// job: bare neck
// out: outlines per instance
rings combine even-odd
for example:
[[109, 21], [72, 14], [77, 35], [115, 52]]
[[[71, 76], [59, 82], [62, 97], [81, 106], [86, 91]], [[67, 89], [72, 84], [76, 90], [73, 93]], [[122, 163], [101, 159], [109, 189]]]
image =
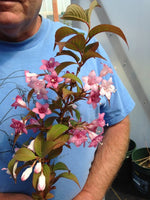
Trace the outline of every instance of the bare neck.
[[31, 22], [30, 20], [30, 23], [25, 22], [21, 24], [18, 25], [4, 26], [1, 28], [0, 29], [0, 40], [12, 42], [18, 42], [23, 41], [32, 36], [39, 30], [41, 24], [41, 20], [42, 21], [40, 16], [36, 17], [38, 18], [32, 20]]

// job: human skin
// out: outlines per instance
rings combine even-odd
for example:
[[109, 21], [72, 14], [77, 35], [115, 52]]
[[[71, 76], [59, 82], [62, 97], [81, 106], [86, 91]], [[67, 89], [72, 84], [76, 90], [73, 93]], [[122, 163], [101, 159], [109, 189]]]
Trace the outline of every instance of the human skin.
[[103, 142], [103, 145], [99, 145], [99, 146], [96, 153], [94, 161], [90, 170], [89, 176], [83, 189], [73, 200], [84, 200], [82, 199], [91, 200], [102, 200], [105, 195], [115, 176], [117, 172], [121, 166], [121, 164], [125, 157], [129, 142], [129, 137], [130, 127], [129, 118], [128, 116], [125, 118], [120, 122], [108, 128], [105, 134]]
[[15, 42], [22, 41], [28, 38], [33, 35], [37, 32], [39, 28], [41, 23], [41, 19], [39, 15], [38, 14], [41, 6], [42, 0], [0, 0], [0, 40], [10, 41]]
[[0, 193], [0, 199], [3, 200], [34, 200], [29, 196], [24, 194], [20, 194], [8, 193]]

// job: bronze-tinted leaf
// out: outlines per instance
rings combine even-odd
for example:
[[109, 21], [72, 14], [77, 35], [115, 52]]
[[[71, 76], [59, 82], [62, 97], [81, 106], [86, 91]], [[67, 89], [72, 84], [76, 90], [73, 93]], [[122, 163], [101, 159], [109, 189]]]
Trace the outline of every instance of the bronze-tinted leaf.
[[77, 63], [80, 59], [76, 54], [71, 51], [67, 50], [62, 50], [61, 53], [57, 53], [57, 56], [62, 55], [68, 55], [72, 57], [76, 60]]
[[66, 10], [66, 11], [62, 17], [62, 19], [68, 20], [72, 20], [81, 21], [85, 23], [87, 23], [87, 18], [85, 13], [83, 9], [83, 8], [76, 4], [72, 4], [68, 6]]
[[79, 34], [75, 36], [74, 36], [66, 42], [65, 46], [66, 48], [74, 50], [79, 52], [83, 52], [84, 49], [86, 44], [86, 41], [83, 35], [84, 34]]
[[102, 25], [98, 25], [91, 29], [89, 33], [89, 39], [90, 39], [94, 36], [99, 33], [105, 32], [109, 32], [119, 35], [126, 43], [128, 45], [126, 38], [124, 34], [120, 28], [113, 25], [107, 24], [100, 24]]
[[95, 0], [91, 2], [90, 7], [89, 9], [85, 10], [85, 12], [87, 16], [88, 23], [90, 24], [90, 22], [91, 14], [94, 8], [96, 7], [100, 7], [99, 2], [98, 4], [97, 0]]
[[86, 52], [90, 50], [95, 51], [96, 51], [99, 45], [99, 42], [93, 42], [95, 43], [88, 44], [85, 48], [84, 52]]
[[34, 92], [34, 88], [33, 90], [32, 88], [28, 94], [27, 99], [28, 105], [29, 103], [31, 98]]
[[59, 42], [64, 38], [67, 36], [74, 34], [77, 34], [78, 32], [76, 30], [69, 27], [64, 27], [66, 26], [60, 28], [56, 31], [55, 36], [55, 42]]
[[98, 53], [91, 50], [87, 51], [86, 53], [84, 53], [82, 58], [84, 63], [89, 59], [92, 58], [96, 58], [97, 57], [105, 60], [105, 58], [103, 57]]
[[63, 63], [59, 63], [61, 64], [55, 68], [55, 71], [57, 72], [58, 76], [60, 72], [68, 66], [73, 64], [77, 64], [74, 62], [61, 62]]
[[63, 149], [61, 146], [60, 148], [58, 148], [54, 150], [51, 151], [48, 155], [48, 159], [50, 159], [50, 160], [56, 157], [61, 154], [61, 153]]

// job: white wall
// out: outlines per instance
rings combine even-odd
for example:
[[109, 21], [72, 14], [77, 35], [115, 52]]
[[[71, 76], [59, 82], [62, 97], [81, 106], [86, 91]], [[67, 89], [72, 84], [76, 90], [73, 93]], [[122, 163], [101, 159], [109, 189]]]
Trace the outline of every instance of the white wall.
[[[127, 88], [130, 93], [136, 104], [134, 111], [130, 114], [131, 122], [131, 137], [136, 143], [138, 148], [146, 145], [150, 147], [150, 65], [149, 61], [150, 55], [150, 38], [149, 40], [150, 32], [150, 15], [149, 11], [150, 7], [150, 0], [128, 0], [124, 1], [118, 0], [104, 0], [102, 1], [98, 0], [102, 8], [96, 8], [92, 16], [92, 22], [94, 26], [100, 23], [109, 23], [118, 26], [122, 29], [126, 36], [129, 44], [129, 50], [125, 43], [112, 34], [100, 34], [97, 38], [101, 43], [110, 57], [112, 62], [124, 84]], [[87, 8], [91, 1], [89, 0], [72, 0], [72, 3], [79, 3], [82, 7]], [[81, 27], [85, 30], [85, 26], [82, 27], [82, 25], [75, 22], [73, 26]]]

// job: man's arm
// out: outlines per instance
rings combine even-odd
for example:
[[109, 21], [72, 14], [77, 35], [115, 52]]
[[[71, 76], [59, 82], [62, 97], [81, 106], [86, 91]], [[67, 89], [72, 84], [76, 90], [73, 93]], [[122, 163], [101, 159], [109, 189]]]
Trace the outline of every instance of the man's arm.
[[0, 200], [33, 200], [30, 196], [23, 194], [9, 193], [0, 193]]
[[114, 125], [108, 128], [104, 137], [103, 141], [103, 145], [99, 145], [99, 146], [96, 153], [94, 161], [90, 170], [89, 176], [83, 189], [73, 200], [84, 200], [82, 199], [91, 200], [102, 200], [107, 190], [111, 184], [117, 172], [121, 166], [122, 161], [124, 160], [125, 154], [127, 150], [129, 142], [129, 135], [130, 129], [129, 122], [129, 118], [127, 115], [127, 117], [117, 124]]

